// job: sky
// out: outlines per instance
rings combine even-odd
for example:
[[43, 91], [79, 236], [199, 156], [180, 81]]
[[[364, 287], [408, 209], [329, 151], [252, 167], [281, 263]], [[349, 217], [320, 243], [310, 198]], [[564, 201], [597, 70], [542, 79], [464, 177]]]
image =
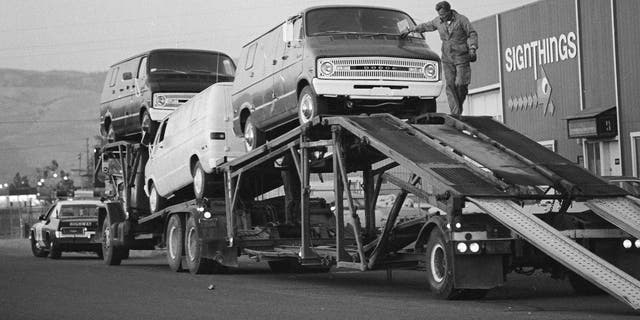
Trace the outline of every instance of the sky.
[[[420, 23], [436, 17], [435, 7], [436, 1], [402, 0], [357, 0], [345, 1], [323, 0], [160, 0], [0, 0], [0, 68], [48, 71], [53, 70], [104, 71], [112, 64], [130, 56], [155, 48], [188, 48], [223, 51], [233, 58], [238, 58], [243, 45], [306, 7], [333, 4], [362, 4], [389, 7], [403, 10]], [[472, 21], [527, 4], [534, 0], [450, 0], [452, 8], [465, 15]], [[426, 36], [429, 45], [439, 53], [440, 42], [435, 32]]]

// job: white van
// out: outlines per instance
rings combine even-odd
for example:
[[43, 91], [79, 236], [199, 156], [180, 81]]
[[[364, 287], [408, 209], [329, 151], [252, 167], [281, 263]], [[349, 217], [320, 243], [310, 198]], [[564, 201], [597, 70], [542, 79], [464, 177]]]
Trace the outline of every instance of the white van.
[[162, 208], [166, 199], [182, 189], [192, 184], [196, 198], [201, 199], [215, 191], [223, 189], [222, 177], [213, 175], [216, 166], [225, 158], [229, 159], [245, 154], [245, 148], [242, 140], [234, 135], [232, 129], [231, 83], [226, 83], [216, 83], [192, 98], [175, 111], [163, 119], [159, 127], [153, 144], [150, 148], [150, 156], [145, 168], [145, 190], [149, 198], [150, 209], [154, 212]]

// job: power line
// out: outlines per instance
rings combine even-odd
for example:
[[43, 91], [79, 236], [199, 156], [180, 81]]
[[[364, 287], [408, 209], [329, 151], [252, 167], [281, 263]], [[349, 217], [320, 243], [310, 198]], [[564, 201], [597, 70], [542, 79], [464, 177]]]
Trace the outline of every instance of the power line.
[[16, 120], [0, 121], [0, 124], [11, 124], [32, 123], [55, 123], [74, 122], [99, 122], [95, 119], [76, 119], [54, 120], [39, 120], [33, 119], [31, 120]]

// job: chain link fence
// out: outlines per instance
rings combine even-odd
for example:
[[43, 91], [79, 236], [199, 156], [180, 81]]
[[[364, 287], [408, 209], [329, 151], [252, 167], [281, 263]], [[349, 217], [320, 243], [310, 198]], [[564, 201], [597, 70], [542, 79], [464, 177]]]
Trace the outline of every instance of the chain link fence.
[[28, 233], [31, 226], [33, 224], [37, 221], [39, 216], [44, 213], [45, 209], [42, 207], [36, 207], [29, 206], [23, 207], [0, 208], [0, 239], [9, 239], [24, 238], [28, 237]]

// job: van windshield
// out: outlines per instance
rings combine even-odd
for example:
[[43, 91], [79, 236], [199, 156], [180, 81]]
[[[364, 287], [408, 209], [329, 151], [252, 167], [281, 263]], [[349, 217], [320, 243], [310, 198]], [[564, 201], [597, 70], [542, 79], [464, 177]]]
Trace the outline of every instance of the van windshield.
[[399, 11], [382, 9], [366, 8], [322, 8], [309, 11], [306, 16], [306, 28], [308, 36], [313, 36], [331, 34], [363, 34], [367, 35], [374, 34], [383, 34], [398, 35], [407, 28], [415, 26], [415, 24], [411, 17], [404, 13]]
[[180, 74], [197, 73], [233, 77], [235, 73], [235, 66], [232, 60], [227, 56], [215, 53], [197, 52], [182, 52], [177, 51], [173, 52], [152, 52], [149, 57], [149, 67], [150, 73], [182, 73]]

